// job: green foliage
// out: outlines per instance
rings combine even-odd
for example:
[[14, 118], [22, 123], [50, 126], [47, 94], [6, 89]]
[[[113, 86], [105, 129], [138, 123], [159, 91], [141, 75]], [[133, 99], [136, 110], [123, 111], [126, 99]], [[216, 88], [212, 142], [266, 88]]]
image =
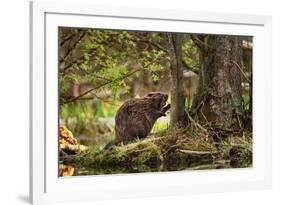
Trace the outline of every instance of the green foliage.
[[79, 102], [81, 103], [70, 103], [65, 105], [61, 107], [60, 113], [60, 118], [64, 120], [67, 127], [71, 129], [74, 133], [83, 133], [85, 130], [85, 122], [87, 121], [86, 119], [94, 120], [95, 115], [90, 115], [89, 109], [89, 105], [88, 104], [84, 102]]
[[252, 154], [253, 150], [252, 143], [252, 138], [251, 133], [244, 131], [246, 132], [242, 132], [240, 135], [232, 136], [227, 137], [229, 138], [222, 139], [220, 143], [218, 143], [218, 149], [223, 153], [224, 159], [229, 160], [230, 160], [231, 166], [232, 167], [247, 167], [251, 166], [252, 162]]
[[119, 88], [122, 86], [125, 87], [126, 85], [122, 79], [122, 77], [128, 73], [127, 67], [123, 66], [116, 67], [116, 65], [117, 64], [113, 63], [110, 68], [105, 68], [101, 70], [101, 71], [97, 73], [102, 76], [106, 76], [106, 79], [110, 82], [108, 85], [112, 91], [112, 93], [115, 99]]
[[[116, 112], [118, 106], [101, 101], [96, 101], [89, 103], [84, 101], [75, 102], [66, 104], [60, 107], [60, 118], [64, 123], [73, 133], [78, 139], [82, 136], [88, 136], [89, 138], [87, 144], [95, 143], [102, 144], [106, 143], [114, 138], [114, 131], [112, 122]], [[104, 119], [104, 121], [99, 121], [100, 118]], [[119, 102], [114, 102], [117, 104]]]
[[152, 80], [154, 81], [158, 81], [159, 79], [159, 75], [158, 73], [164, 69], [164, 65], [160, 63], [162, 60], [166, 58], [166, 53], [162, 50], [153, 50], [151, 51], [146, 51], [142, 52], [142, 62], [144, 69], [150, 72]]
[[[95, 106], [96, 112], [96, 117], [101, 118], [114, 117], [116, 113], [118, 107], [116, 105], [112, 105], [108, 103], [102, 101], [98, 101]], [[111, 101], [116, 103], [118, 102], [115, 101]]]
[[[118, 94], [125, 93], [130, 89], [126, 83], [126, 79], [133, 76], [123, 77], [127, 74], [135, 70], [136, 66], [142, 68], [150, 74], [152, 81], [157, 82], [161, 77], [161, 72], [165, 69], [169, 69], [169, 56], [165, 47], [165, 38], [163, 34], [159, 32], [144, 32], [122, 31], [95, 29], [85, 29], [59, 28], [60, 40], [60, 73], [59, 77], [60, 91], [60, 103], [62, 104], [74, 98], [71, 88], [72, 89], [73, 84], [97, 87], [93, 92], [97, 93], [106, 89], [110, 89], [114, 97], [118, 97]], [[185, 39], [182, 46], [184, 63], [190, 69], [197, 72], [199, 68], [199, 55], [198, 48], [193, 43], [189, 35], [185, 35]], [[94, 97], [92, 91], [83, 97]], [[104, 86], [98, 86], [104, 84]]]
[[188, 66], [188, 68], [196, 73], [198, 73], [198, 72], [200, 68], [200, 55], [199, 57], [200, 51], [199, 53], [198, 47], [195, 46], [192, 40], [188, 34], [185, 39], [185, 41], [182, 46], [183, 55], [183, 59], [184, 63]]
[[188, 111], [189, 110], [191, 109], [193, 100], [188, 98], [186, 98], [185, 103], [185, 107]]
[[[76, 32], [78, 37], [83, 33], [85, 33], [84, 37], [77, 43], [75, 47], [73, 45], [69, 48], [61, 47], [60, 52], [62, 55], [66, 53], [60, 66], [60, 97], [62, 103], [72, 98], [70, 90], [73, 83], [78, 85], [82, 84], [86, 84], [94, 86], [108, 82], [107, 87], [111, 88], [114, 94], [116, 94], [118, 90], [123, 83], [118, 79], [128, 72], [126, 66], [127, 58], [135, 44], [132, 40], [132, 35], [127, 32], [120, 32], [107, 30], [85, 29], [81, 29], [61, 28], [60, 31], [61, 36], [67, 36], [67, 34], [74, 35], [73, 39], [76, 40], [75, 35]], [[64, 50], [72, 50], [72, 52], [64, 52]], [[61, 41], [63, 41], [63, 37], [61, 37]], [[70, 39], [68, 44], [71, 44]]]
[[248, 95], [242, 95], [243, 103], [243, 110], [249, 110], [250, 100], [250, 96]]

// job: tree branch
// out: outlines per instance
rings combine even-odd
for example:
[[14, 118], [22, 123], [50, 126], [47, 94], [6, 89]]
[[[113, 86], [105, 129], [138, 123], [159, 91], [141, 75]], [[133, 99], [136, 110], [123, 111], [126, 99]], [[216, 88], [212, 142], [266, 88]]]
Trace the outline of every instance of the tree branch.
[[198, 35], [190, 35], [191, 38], [193, 42], [199, 49], [203, 49], [203, 42], [196, 36]]
[[75, 43], [72, 45], [70, 49], [69, 48], [64, 57], [61, 57], [60, 62], [61, 64], [64, 60], [65, 62], [65, 60], [76, 47], [81, 40], [85, 37], [86, 33], [87, 32], [82, 32], [82, 33]]
[[72, 33], [74, 34], [71, 34], [60, 42], [60, 47], [62, 47], [65, 43], [76, 35], [78, 34], [76, 33]]
[[95, 86], [95, 87], [92, 88], [86, 91], [78, 96], [74, 97], [71, 99], [65, 102], [61, 103], [61, 105], [67, 104], [68, 103], [73, 102], [77, 100], [91, 92], [104, 86], [117, 81], [125, 79], [130, 76], [134, 74], [139, 71], [144, 70], [141, 68], [139, 69], [138, 69], [119, 78], [115, 79], [114, 80], [105, 82]]
[[193, 42], [199, 49], [203, 51], [207, 49], [207, 47], [211, 47], [205, 43], [204, 40], [204, 38], [208, 35], [199, 35], [191, 34], [190, 36]]

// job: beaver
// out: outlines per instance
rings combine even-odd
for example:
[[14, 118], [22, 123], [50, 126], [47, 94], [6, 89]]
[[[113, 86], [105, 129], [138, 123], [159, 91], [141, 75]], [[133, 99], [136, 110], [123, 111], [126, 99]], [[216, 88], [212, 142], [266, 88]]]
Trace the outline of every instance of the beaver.
[[159, 118], [167, 115], [165, 114], [170, 108], [170, 104], [166, 104], [169, 95], [163, 93], [157, 92], [152, 92], [154, 93], [149, 93], [145, 96], [141, 98], [128, 100], [119, 108], [115, 117], [115, 140], [114, 140], [105, 146], [105, 150], [113, 146], [121, 143], [126, 144], [136, 139], [141, 139], [147, 137], [156, 121]]

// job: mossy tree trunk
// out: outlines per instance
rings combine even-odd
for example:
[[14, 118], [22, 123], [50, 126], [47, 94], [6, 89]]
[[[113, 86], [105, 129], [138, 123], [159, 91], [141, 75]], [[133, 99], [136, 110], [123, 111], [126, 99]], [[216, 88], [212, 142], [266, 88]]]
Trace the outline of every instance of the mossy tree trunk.
[[198, 35], [200, 36], [193, 36], [193, 40], [200, 49], [201, 51], [201, 63], [202, 67], [199, 76], [199, 87], [192, 108], [192, 113], [198, 116], [199, 120], [209, 124], [213, 127], [223, 129], [235, 129], [241, 127], [242, 109], [241, 80], [240, 70], [237, 66], [241, 66], [242, 58], [242, 42], [240, 38], [241, 37], [233, 36], [211, 35], [213, 36]]

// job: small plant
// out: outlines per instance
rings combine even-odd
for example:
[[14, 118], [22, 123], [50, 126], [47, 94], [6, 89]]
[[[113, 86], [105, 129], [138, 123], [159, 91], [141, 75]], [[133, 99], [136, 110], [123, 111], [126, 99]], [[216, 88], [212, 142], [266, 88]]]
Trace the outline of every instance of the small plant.
[[152, 129], [152, 133], [159, 133], [161, 136], [161, 132], [163, 134], [168, 130], [169, 126], [169, 122], [170, 118], [169, 113], [166, 117], [160, 118], [157, 120]]

